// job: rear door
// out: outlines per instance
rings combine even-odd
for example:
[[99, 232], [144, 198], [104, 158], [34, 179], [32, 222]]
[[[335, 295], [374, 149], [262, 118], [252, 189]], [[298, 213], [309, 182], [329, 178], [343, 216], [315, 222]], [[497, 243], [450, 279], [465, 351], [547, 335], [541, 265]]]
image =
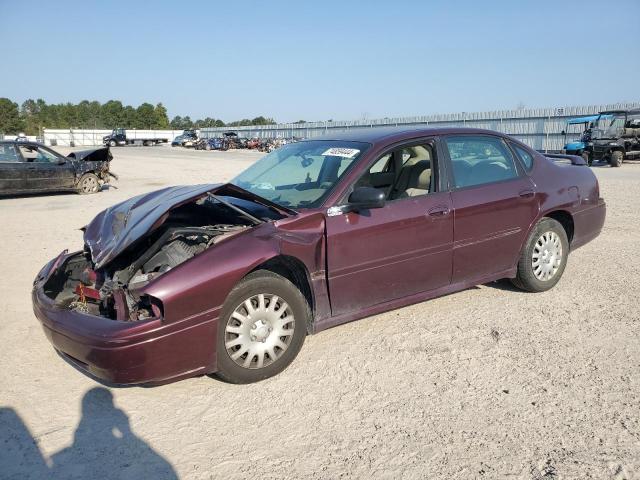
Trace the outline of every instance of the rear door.
[[451, 135], [443, 138], [444, 149], [448, 155], [450, 163], [454, 220], [453, 283], [482, 278], [515, 267], [529, 227], [537, 216], [539, 208], [534, 185], [514, 158], [504, 140], [498, 136], [486, 135]]
[[453, 230], [453, 219], [449, 192], [438, 189], [437, 161], [432, 141], [428, 140], [421, 144], [400, 146], [379, 156], [354, 186], [370, 186], [385, 191], [387, 201], [385, 207], [327, 217], [327, 263], [332, 315], [346, 314], [378, 304], [432, 290], [449, 284], [451, 279]]
[[13, 144], [0, 144], [0, 194], [18, 193], [26, 190], [27, 164], [21, 160]]
[[73, 163], [70, 159], [60, 156], [48, 149], [39, 145], [27, 144], [18, 146], [18, 150], [27, 166], [26, 188], [31, 191], [48, 190], [64, 190], [73, 188], [75, 183], [75, 171]]

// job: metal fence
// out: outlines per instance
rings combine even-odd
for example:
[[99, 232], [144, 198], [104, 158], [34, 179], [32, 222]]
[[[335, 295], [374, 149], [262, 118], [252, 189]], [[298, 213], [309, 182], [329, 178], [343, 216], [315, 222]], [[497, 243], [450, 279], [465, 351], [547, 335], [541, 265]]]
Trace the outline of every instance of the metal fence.
[[[523, 109], [502, 111], [443, 114], [413, 117], [387, 118], [371, 120], [339, 121], [315, 122], [258, 126], [202, 128], [201, 136], [208, 138], [216, 137], [227, 131], [235, 131], [240, 137], [277, 138], [294, 137], [311, 138], [336, 132], [387, 126], [426, 126], [435, 127], [462, 126], [494, 130], [508, 134], [537, 150], [552, 151], [560, 151], [566, 142], [576, 140], [580, 137], [581, 131], [578, 125], [567, 126], [567, 120], [574, 117], [596, 114], [605, 110], [639, 108], [640, 103], [628, 103], [537, 109]], [[564, 129], [568, 135], [561, 135]]]
[[[103, 137], [110, 134], [112, 130], [96, 129], [92, 130], [86, 129], [50, 129], [44, 128], [44, 142], [46, 145], [59, 146], [91, 146], [102, 145], [102, 141]], [[126, 129], [127, 138], [133, 139], [140, 138], [166, 138], [170, 142], [178, 135], [182, 134], [183, 130], [146, 130]]]

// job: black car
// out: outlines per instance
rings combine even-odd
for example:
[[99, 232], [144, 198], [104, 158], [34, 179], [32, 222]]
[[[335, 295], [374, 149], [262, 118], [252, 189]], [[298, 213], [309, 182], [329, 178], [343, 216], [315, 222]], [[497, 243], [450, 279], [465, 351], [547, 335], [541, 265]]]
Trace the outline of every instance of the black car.
[[109, 170], [109, 166], [112, 156], [108, 147], [84, 151], [74, 152], [64, 156], [41, 144], [33, 142], [0, 141], [0, 195], [54, 191], [73, 191], [83, 194], [95, 193], [100, 191], [102, 184], [109, 183], [110, 177], [117, 178]]
[[184, 130], [182, 134], [175, 137], [171, 144], [172, 147], [180, 146], [185, 147], [194, 147], [198, 141], [198, 136], [196, 130]]

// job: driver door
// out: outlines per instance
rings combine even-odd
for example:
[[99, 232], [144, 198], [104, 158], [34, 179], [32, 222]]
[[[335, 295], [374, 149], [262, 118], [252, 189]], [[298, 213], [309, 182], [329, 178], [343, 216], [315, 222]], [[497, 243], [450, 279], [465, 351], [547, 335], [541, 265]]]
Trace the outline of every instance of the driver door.
[[384, 190], [387, 198], [385, 207], [326, 217], [327, 243], [327, 264], [332, 316], [346, 314], [379, 304], [443, 287], [450, 283], [452, 272], [453, 218], [450, 194], [438, 188], [438, 167], [435, 144], [429, 140], [417, 145], [413, 144], [397, 147], [379, 157], [353, 186], [365, 185]]
[[31, 191], [46, 190], [61, 190], [72, 189], [75, 184], [75, 172], [72, 161], [64, 157], [58, 156], [53, 152], [39, 145], [28, 144], [18, 146], [18, 150], [27, 166], [26, 189]]

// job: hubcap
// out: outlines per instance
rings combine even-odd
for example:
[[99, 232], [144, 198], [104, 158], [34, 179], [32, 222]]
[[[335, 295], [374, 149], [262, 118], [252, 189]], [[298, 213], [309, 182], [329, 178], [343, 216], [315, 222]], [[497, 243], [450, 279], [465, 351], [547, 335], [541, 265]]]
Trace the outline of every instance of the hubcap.
[[293, 312], [287, 303], [276, 295], [270, 294], [260, 294], [248, 298], [236, 308], [228, 320], [225, 329], [225, 345], [228, 355], [236, 364], [245, 368], [256, 369], [265, 367], [275, 362], [286, 350], [290, 344], [294, 334], [295, 322]]
[[90, 192], [95, 191], [97, 187], [97, 183], [94, 177], [87, 177], [83, 182], [82, 188], [84, 192]]
[[542, 234], [538, 239], [534, 247], [532, 257], [532, 265], [534, 274], [536, 278], [542, 281], [547, 281], [553, 278], [557, 272], [562, 262], [562, 243], [559, 236], [554, 231], [549, 231]]

